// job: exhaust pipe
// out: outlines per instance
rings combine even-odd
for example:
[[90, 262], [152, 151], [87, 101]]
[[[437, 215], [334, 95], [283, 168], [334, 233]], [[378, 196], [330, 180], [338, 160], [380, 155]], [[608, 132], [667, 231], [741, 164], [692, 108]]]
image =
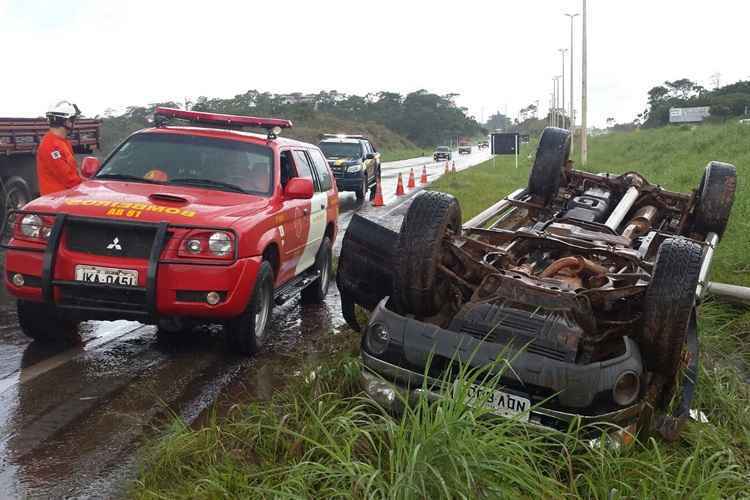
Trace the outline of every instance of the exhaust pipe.
[[635, 186], [630, 186], [618, 204], [614, 209], [605, 223], [605, 225], [615, 232], [622, 222], [627, 214], [633, 206], [639, 195], [639, 189]]

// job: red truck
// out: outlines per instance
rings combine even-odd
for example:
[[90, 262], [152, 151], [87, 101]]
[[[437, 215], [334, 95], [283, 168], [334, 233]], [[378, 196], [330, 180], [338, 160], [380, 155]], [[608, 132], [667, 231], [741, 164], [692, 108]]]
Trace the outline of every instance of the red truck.
[[[42, 138], [49, 128], [47, 118], [0, 118], [0, 179], [2, 183], [0, 192], [4, 191], [2, 206], [10, 210], [20, 208], [38, 195], [38, 185], [36, 177], [35, 158], [37, 148]], [[101, 121], [97, 119], [78, 119], [69, 137], [71, 143], [76, 154], [91, 154], [99, 148]]]
[[[327, 293], [331, 273], [332, 247], [337, 231], [338, 195], [330, 168], [318, 146], [277, 137], [282, 128], [292, 127], [291, 121], [156, 108], [155, 126], [132, 134], [99, 165], [97, 158], [85, 158], [80, 169], [85, 181], [75, 188], [37, 199], [11, 214], [12, 232], [6, 256], [6, 287], [18, 300], [18, 318], [24, 334], [41, 341], [58, 339], [78, 321], [90, 319], [133, 319], [158, 325], [163, 333], [179, 335], [199, 323], [223, 323], [231, 345], [239, 352], [252, 355], [264, 344], [272, 307], [301, 292], [305, 301], [322, 301]], [[244, 132], [247, 127], [267, 129], [267, 134]], [[188, 126], [172, 126], [170, 120], [187, 120]]]

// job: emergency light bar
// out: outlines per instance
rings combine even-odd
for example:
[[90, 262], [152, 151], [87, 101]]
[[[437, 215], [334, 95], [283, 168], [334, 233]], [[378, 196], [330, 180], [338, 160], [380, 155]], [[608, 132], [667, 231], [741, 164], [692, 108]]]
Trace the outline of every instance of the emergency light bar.
[[363, 139], [363, 140], [367, 139], [367, 137], [363, 135], [338, 134], [323, 134], [323, 138], [327, 138], [348, 139]]
[[294, 125], [291, 120], [224, 114], [205, 112], [189, 111], [165, 107], [157, 107], [154, 112], [154, 118], [157, 126], [162, 126], [169, 119], [179, 119], [201, 124], [212, 125], [230, 128], [255, 127], [266, 129], [270, 138], [275, 138], [280, 131], [285, 128], [290, 128]]

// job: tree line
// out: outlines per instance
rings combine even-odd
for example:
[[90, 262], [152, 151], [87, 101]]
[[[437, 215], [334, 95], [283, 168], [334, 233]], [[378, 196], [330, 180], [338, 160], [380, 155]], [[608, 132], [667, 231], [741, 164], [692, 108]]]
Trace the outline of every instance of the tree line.
[[[290, 119], [304, 126], [306, 122], [319, 121], [321, 116], [329, 115], [354, 122], [370, 122], [379, 124], [403, 136], [418, 146], [425, 147], [448, 142], [457, 136], [476, 137], [486, 134], [486, 129], [471, 116], [466, 108], [458, 106], [455, 101], [458, 94], [439, 95], [422, 89], [405, 95], [395, 92], [383, 91], [362, 96], [343, 93], [333, 90], [310, 94], [295, 93], [289, 94], [278, 94], [253, 90], [227, 98], [211, 98], [203, 96], [189, 104], [192, 110], [245, 115], [282, 117]], [[184, 106], [174, 102], [128, 107], [124, 113], [117, 115], [111, 112], [104, 117], [105, 134], [119, 139], [142, 127], [157, 105]], [[321, 129], [321, 133], [331, 131]]]

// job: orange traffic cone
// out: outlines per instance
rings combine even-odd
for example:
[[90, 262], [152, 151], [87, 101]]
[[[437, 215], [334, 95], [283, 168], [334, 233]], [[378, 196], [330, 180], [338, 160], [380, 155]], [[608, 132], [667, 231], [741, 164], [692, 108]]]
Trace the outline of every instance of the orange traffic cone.
[[405, 194], [402, 177], [402, 173], [399, 173], [396, 190], [396, 196], [400, 196]]
[[424, 164], [420, 180], [420, 184], [426, 184], [428, 181], [426, 167]]
[[379, 207], [384, 206], [384, 204], [381, 187], [380, 181], [379, 177], [376, 181], [376, 192], [372, 205], [375, 207]]
[[445, 166], [445, 170], [444, 174], [446, 174], [446, 175], [450, 173], [449, 168], [449, 161], [446, 161]]
[[407, 188], [412, 189], [416, 187], [414, 172], [413, 168], [411, 168], [410, 173], [407, 184]]
[[455, 161], [452, 161], [452, 173], [456, 173], [456, 170]]

